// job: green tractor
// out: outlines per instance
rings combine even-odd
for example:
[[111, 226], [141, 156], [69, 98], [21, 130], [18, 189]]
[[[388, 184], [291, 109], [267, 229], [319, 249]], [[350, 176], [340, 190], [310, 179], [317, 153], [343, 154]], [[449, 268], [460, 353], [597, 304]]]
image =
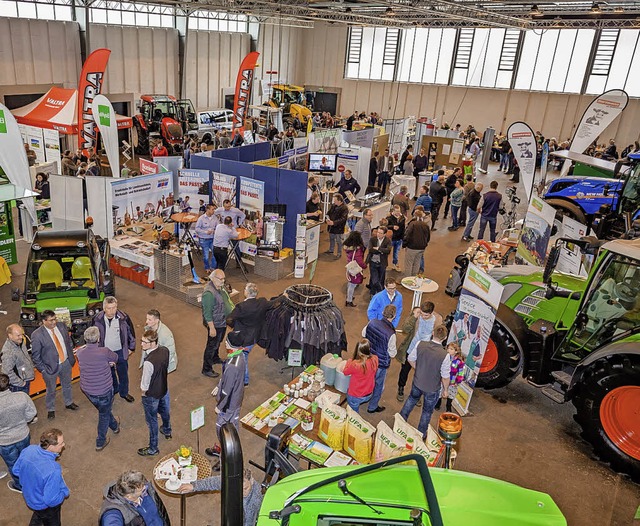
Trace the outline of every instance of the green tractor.
[[[640, 480], [640, 240], [615, 240], [604, 243], [592, 237], [579, 240], [559, 239], [551, 250], [545, 267], [525, 266], [508, 266], [493, 269], [490, 274], [504, 286], [501, 302], [482, 363], [477, 385], [487, 389], [505, 386], [520, 374], [559, 404], [570, 400], [577, 410], [575, 418], [582, 428], [584, 438], [591, 443], [598, 455], [615, 469], [628, 474], [636, 481]], [[564, 245], [580, 246], [582, 253], [593, 262], [588, 277], [583, 278], [554, 271]]]

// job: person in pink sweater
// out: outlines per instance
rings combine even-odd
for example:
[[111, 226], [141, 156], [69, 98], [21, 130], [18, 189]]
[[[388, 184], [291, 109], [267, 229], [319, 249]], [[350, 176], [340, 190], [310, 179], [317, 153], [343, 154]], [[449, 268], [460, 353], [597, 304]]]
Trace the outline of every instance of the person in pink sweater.
[[[363, 271], [367, 266], [364, 258], [365, 248], [361, 234], [354, 230], [348, 236], [344, 243], [344, 246], [347, 258], [347, 262], [355, 261]], [[350, 307], [356, 307], [353, 301], [355, 291], [358, 285], [363, 282], [363, 273], [359, 272], [355, 274], [350, 273], [348, 269], [346, 273], [347, 281], [347, 294], [345, 306]]]
[[378, 357], [370, 353], [370, 342], [365, 337], [358, 342], [355, 349], [353, 358], [348, 360], [342, 374], [351, 376], [349, 387], [347, 393], [347, 403], [354, 411], [358, 412], [361, 404], [368, 402], [373, 393], [376, 373], [378, 368]]

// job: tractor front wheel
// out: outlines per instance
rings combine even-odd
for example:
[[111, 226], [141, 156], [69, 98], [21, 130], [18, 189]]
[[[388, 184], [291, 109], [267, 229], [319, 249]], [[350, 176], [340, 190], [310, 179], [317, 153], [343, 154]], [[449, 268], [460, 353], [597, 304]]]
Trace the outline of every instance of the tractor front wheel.
[[640, 482], [640, 359], [624, 356], [618, 356], [604, 360], [600, 360], [591, 365], [584, 373], [573, 402], [577, 410], [575, 418], [582, 428], [582, 435], [593, 447], [595, 452], [605, 461], [610, 463], [613, 469], [630, 475], [636, 482]]
[[477, 386], [487, 389], [492, 389], [502, 387], [508, 384], [521, 372], [523, 363], [522, 354], [515, 341], [509, 333], [496, 319], [482, 361], [477, 381]]
[[149, 155], [149, 141], [148, 134], [147, 130], [143, 129], [139, 122], [134, 118], [134, 125], [132, 129], [132, 140], [135, 153], [139, 155]]

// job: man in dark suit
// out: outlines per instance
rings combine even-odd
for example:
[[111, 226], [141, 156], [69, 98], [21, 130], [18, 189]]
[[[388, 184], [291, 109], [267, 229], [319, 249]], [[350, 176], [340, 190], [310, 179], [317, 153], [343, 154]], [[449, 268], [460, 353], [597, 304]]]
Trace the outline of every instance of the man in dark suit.
[[243, 348], [243, 352], [245, 356], [245, 368], [244, 385], [249, 385], [248, 356], [256, 342], [264, 321], [266, 313], [270, 305], [269, 301], [265, 298], [258, 298], [258, 286], [254, 283], [246, 283], [244, 291], [245, 300], [237, 304], [234, 309], [227, 318], [227, 324], [233, 328], [233, 332], [238, 333], [239, 341]]
[[385, 226], [379, 226], [372, 235], [368, 246], [366, 262], [370, 271], [370, 291], [372, 296], [386, 288], [384, 284], [389, 254], [392, 248], [391, 242], [386, 235], [387, 229]]
[[73, 346], [66, 324], [57, 321], [55, 311], [45, 310], [42, 314], [42, 321], [43, 325], [34, 331], [31, 337], [32, 341], [32, 358], [35, 366], [41, 373], [46, 385], [46, 395], [45, 402], [49, 419], [55, 418], [55, 403], [57, 380], [60, 379], [66, 409], [75, 410], [79, 407], [73, 402], [71, 384], [72, 368], [76, 361], [73, 351]]

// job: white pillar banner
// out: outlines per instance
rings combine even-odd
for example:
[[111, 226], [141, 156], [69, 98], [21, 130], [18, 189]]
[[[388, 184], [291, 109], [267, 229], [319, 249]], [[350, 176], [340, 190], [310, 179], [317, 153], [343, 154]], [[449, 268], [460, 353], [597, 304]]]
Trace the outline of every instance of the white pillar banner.
[[118, 135], [118, 131], [115, 112], [109, 100], [103, 95], [99, 94], [93, 98], [92, 107], [92, 114], [96, 119], [96, 123], [101, 134], [111, 169], [112, 176], [116, 178], [120, 178], [120, 165]]
[[594, 142], [599, 136], [622, 112], [626, 107], [628, 103], [628, 96], [626, 91], [616, 89], [610, 90], [596, 97], [586, 109], [576, 130], [570, 146], [569, 151], [580, 153], [584, 153], [588, 146]]
[[[27, 190], [32, 190], [32, 185], [27, 158], [22, 137], [17, 122], [6, 106], [0, 103], [0, 165], [11, 183]], [[34, 199], [24, 199], [23, 203], [34, 223], [37, 222]]]
[[517, 121], [511, 124], [507, 131], [507, 136], [515, 158], [520, 168], [520, 174], [527, 196], [527, 201], [531, 200], [536, 164], [537, 149], [535, 136], [533, 131], [526, 123]]

